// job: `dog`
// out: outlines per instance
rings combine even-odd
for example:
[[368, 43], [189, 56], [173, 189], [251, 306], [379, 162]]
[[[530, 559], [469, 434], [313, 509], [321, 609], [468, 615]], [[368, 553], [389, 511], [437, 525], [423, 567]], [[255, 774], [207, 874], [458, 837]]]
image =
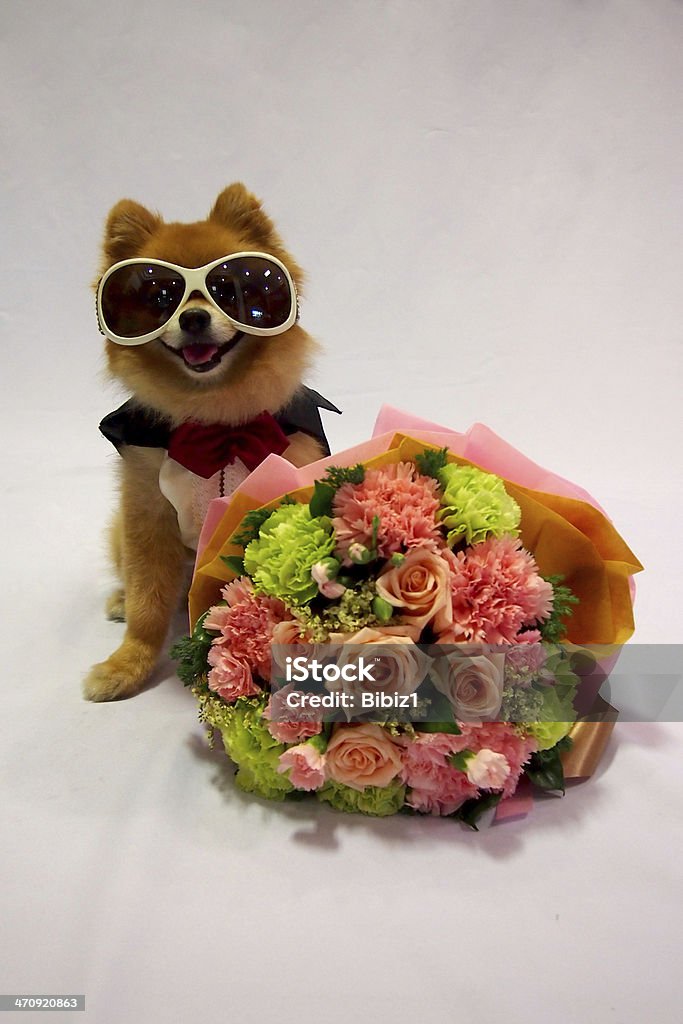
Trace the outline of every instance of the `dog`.
[[340, 410], [301, 383], [318, 345], [298, 324], [298, 301], [303, 275], [259, 201], [242, 183], [234, 183], [221, 192], [206, 219], [195, 223], [169, 223], [133, 200], [123, 199], [110, 210], [105, 226], [100, 277], [96, 285], [98, 321], [105, 343], [108, 374], [131, 392], [132, 398], [102, 421], [99, 429], [119, 450], [120, 502], [109, 531], [112, 562], [122, 584], [107, 598], [107, 617], [127, 622], [123, 643], [107, 660], [92, 667], [84, 682], [84, 697], [95, 702], [131, 697], [143, 688], [157, 661], [180, 597], [206, 505], [217, 494], [229, 494], [271, 450], [300, 467], [329, 453], [318, 409]]

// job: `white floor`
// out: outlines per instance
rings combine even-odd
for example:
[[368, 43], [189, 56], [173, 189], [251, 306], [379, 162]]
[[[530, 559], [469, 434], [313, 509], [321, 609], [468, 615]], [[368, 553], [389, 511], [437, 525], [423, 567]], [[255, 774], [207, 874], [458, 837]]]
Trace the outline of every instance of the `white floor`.
[[97, 422], [118, 400], [97, 378], [100, 348], [87, 285], [96, 267], [99, 232], [108, 206], [127, 192], [181, 220], [201, 216], [221, 186], [240, 176], [261, 193], [310, 275], [310, 295], [301, 315], [327, 349], [309, 381], [345, 409], [343, 420], [328, 418], [333, 448], [363, 440], [382, 400], [461, 430], [482, 419], [531, 457], [586, 487], [605, 507], [647, 569], [638, 582], [637, 641], [680, 644], [681, 570], [681, 53], [683, 11], [671, 0], [390, 3], [204, 5], [196, 14], [175, 0], [141, 5], [122, 0], [109, 12], [78, 0], [52, 5], [29, 0], [3, 13], [4, 167], [1, 425], [2, 629], [0, 993], [86, 993], [85, 1021], [107, 1024], [186, 1022], [443, 1021], [679, 1024], [681, 1000], [682, 724], [619, 724], [597, 777], [559, 799], [538, 801], [530, 818], [472, 834], [446, 820], [346, 818], [313, 805], [271, 806], [236, 792], [222, 756], [207, 751], [191, 698], [165, 662], [148, 690], [131, 701], [91, 706], [79, 696], [82, 674], [115, 647], [123, 629], [103, 619], [107, 578], [101, 532], [112, 502], [114, 454], [97, 434]]

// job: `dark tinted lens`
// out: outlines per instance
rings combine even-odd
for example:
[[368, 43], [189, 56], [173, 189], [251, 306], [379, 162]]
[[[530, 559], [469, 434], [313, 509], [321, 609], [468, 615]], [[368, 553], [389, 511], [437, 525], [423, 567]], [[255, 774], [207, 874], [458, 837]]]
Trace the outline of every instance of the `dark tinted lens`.
[[166, 323], [177, 309], [183, 297], [185, 283], [178, 273], [168, 268], [141, 262], [117, 269], [106, 281], [102, 291], [101, 302], [104, 326], [114, 334], [124, 338], [136, 338], [152, 332]]
[[282, 326], [289, 318], [294, 299], [287, 279], [281, 268], [271, 261], [261, 257], [249, 256], [227, 261], [210, 271], [206, 280], [207, 288], [217, 305], [233, 319], [245, 327], [272, 328]]

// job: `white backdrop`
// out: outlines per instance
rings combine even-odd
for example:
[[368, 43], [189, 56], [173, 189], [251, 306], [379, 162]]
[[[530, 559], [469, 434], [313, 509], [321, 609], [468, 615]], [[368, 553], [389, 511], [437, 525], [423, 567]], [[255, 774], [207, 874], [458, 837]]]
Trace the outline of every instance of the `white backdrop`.
[[122, 627], [104, 621], [101, 604], [108, 585], [100, 530], [111, 504], [113, 454], [96, 429], [120, 394], [105, 384], [91, 291], [104, 216], [126, 194], [177, 220], [202, 218], [222, 186], [239, 179], [259, 194], [309, 276], [301, 322], [326, 348], [309, 382], [345, 409], [327, 422], [333, 449], [364, 439], [383, 400], [460, 430], [481, 419], [533, 458], [586, 487], [603, 504], [648, 570], [638, 583], [637, 641], [681, 641], [681, 161], [683, 8], [676, 0], [581, 0], [324, 2], [124, 0], [105, 6], [78, 0], [6, 0], [0, 12], [2, 149], [2, 502], [4, 583], [0, 602], [4, 674], [1, 992], [86, 992], [88, 1021], [127, 1021], [344, 1021], [363, 1013], [383, 1021], [480, 1019], [514, 1021], [677, 1021], [680, 976], [673, 957], [682, 937], [674, 894], [681, 881], [681, 726], [619, 725], [599, 777], [561, 800], [541, 802], [529, 822], [497, 826], [476, 837], [447, 822], [350, 820], [324, 810], [267, 806], [236, 793], [219, 757], [205, 752], [191, 701], [166, 663], [147, 692], [129, 702], [97, 707], [80, 701], [80, 677], [116, 646]]

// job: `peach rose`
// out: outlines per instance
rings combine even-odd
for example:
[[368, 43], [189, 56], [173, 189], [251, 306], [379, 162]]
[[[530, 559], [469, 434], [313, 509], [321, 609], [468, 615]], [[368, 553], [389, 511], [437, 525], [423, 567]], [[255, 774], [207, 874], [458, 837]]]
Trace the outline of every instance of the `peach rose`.
[[326, 752], [326, 765], [328, 776], [335, 781], [362, 792], [368, 786], [386, 787], [400, 772], [402, 765], [400, 749], [392, 740], [385, 730], [375, 724], [362, 724], [354, 726], [338, 726], [329, 742]]
[[[422, 682], [428, 671], [432, 661], [415, 644], [404, 627], [375, 628], [365, 627], [354, 634], [332, 634], [329, 641], [340, 642], [339, 637], [344, 637], [335, 662], [340, 667], [358, 662], [362, 656], [366, 664], [370, 659], [372, 680], [350, 681], [342, 678], [332, 683], [326, 683], [326, 688], [332, 692], [339, 690], [356, 696], [364, 692], [395, 694], [406, 696], [412, 694]], [[368, 654], [363, 654], [362, 648], [377, 645], [377, 650]]]
[[469, 656], [458, 653], [453, 653], [435, 659], [432, 668], [432, 679], [436, 688], [446, 696], [452, 704], [456, 718], [465, 722], [470, 721], [493, 720], [500, 710], [503, 693], [505, 654], [496, 654]]
[[445, 629], [452, 621], [452, 607], [450, 585], [450, 570], [448, 564], [440, 554], [423, 548], [412, 548], [398, 567], [388, 565], [379, 576], [376, 586], [377, 594], [393, 606], [400, 609], [402, 618], [408, 623], [420, 630], [434, 621], [438, 616], [441, 629]]

